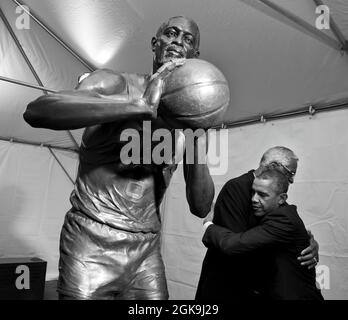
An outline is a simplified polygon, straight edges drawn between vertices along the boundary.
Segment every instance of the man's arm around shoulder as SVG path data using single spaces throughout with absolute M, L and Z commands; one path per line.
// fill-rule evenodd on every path
M 275 210 L 262 219 L 261 224 L 242 233 L 235 233 L 226 228 L 212 224 L 207 227 L 202 240 L 205 246 L 215 248 L 228 255 L 234 255 L 246 253 L 262 248 L 290 243 L 292 240 L 292 234 L 294 230 L 294 225 L 285 213 L 284 211 L 279 210 Z

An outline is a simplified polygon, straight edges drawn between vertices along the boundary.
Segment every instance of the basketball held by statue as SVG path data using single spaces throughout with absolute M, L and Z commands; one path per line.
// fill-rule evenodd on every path
M 208 128 L 221 125 L 223 121 L 224 114 L 229 104 L 230 98 L 230 93 L 228 83 L 222 72 L 215 66 L 209 62 L 199 59 L 187 59 L 183 65 L 173 71 L 165 80 L 165 85 L 160 104 L 159 113 L 164 120 L 173 128 L 190 128 L 195 129 L 199 128 L 208 129 Z

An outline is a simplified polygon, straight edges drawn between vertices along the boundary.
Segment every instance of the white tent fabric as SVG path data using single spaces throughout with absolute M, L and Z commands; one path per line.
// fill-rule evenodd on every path
M 30 146 L 8 142 L 0 142 L 0 257 L 41 257 L 47 261 L 47 279 L 53 279 L 57 277 L 59 252 L 59 241 L 60 229 L 63 223 L 65 213 L 69 208 L 69 196 L 73 186 L 47 148 Z M 76 156 L 69 152 L 55 151 L 56 155 L 72 177 L 76 175 L 77 165 Z
M 15 11 L 15 7 L 11 1 L 6 1 L 1 3 L 1 7 L 6 17 L 39 77 L 45 86 L 56 90 L 71 89 L 77 84 L 77 76 L 87 71 L 86 68 L 72 58 L 70 54 L 36 24 L 32 22 L 29 30 L 18 30 L 16 27 L 16 20 L 18 16 Z M 24 122 L 22 116 L 27 104 L 43 93 L 39 91 L 18 86 L 4 82 L 0 82 L 1 98 L 1 111 L 0 126 L 0 137 L 6 137 L 35 142 L 51 144 L 60 147 L 74 147 L 74 145 L 66 132 L 56 132 L 49 130 L 40 130 L 32 128 Z M 1 63 L 0 70 L 2 76 L 27 82 L 37 84 L 35 79 L 20 53 L 8 31 L 0 19 L 0 52 Z
M 171 16 L 184 14 L 197 20 L 201 30 L 201 58 L 210 61 L 221 69 L 230 83 L 231 103 L 225 119 L 226 124 L 307 109 L 311 106 L 317 109 L 338 104 L 345 107 L 348 99 L 348 55 L 339 50 L 340 44 L 332 30 L 315 30 L 316 4 L 314 0 L 272 0 L 287 13 L 287 17 L 266 5 L 271 1 L 257 0 L 177 0 L 117 0 L 111 1 L 69 0 L 25 0 L 31 12 L 80 56 L 96 68 L 109 68 L 119 71 L 149 73 L 152 67 L 150 41 L 160 23 Z M 321 263 L 328 265 L 331 272 L 331 289 L 324 292 L 325 298 L 348 299 L 348 272 L 347 268 L 348 242 L 347 193 L 348 175 L 342 170 L 347 162 L 347 110 L 319 113 L 311 119 L 303 116 L 228 130 L 229 159 L 227 173 L 214 177 L 217 194 L 224 182 L 256 166 L 261 155 L 268 147 L 279 144 L 293 148 L 300 158 L 299 173 L 295 185 L 291 187 L 290 200 L 299 206 L 300 214 L 314 233 L 320 244 Z M 56 160 L 47 148 L 13 143 L 18 141 L 52 146 L 53 150 L 71 177 L 75 177 L 78 163 L 76 154 L 59 150 L 54 148 L 72 149 L 76 146 L 67 132 L 35 129 L 25 123 L 22 116 L 27 104 L 43 92 L 0 80 L 0 257 L 31 255 L 39 255 L 48 261 L 48 278 L 57 277 L 58 239 L 64 216 L 70 205 L 68 199 L 73 186 Z M 182 173 L 177 171 L 164 204 L 163 249 L 170 289 L 171 298 L 193 298 L 205 249 L 201 243 L 201 221 L 191 216 L 183 199 Z M 17 29 L 16 22 L 21 13 L 16 12 L 18 0 L 1 0 L 0 8 L 28 58 L 44 86 L 56 90 L 75 88 L 78 76 L 90 70 L 59 43 L 31 18 L 29 29 Z M 38 85 L 35 78 L 15 43 L 4 21 L 0 17 L 0 76 Z M 333 18 L 346 40 L 348 37 L 348 2 L 340 0 L 325 0 Z M 76 130 L 71 132 L 79 144 L 82 130 Z M 294 16 L 305 22 L 305 27 L 290 19 Z
M 151 72 L 151 59 L 150 40 L 160 23 L 170 16 L 180 14 L 194 17 L 201 29 L 201 57 L 213 63 L 223 71 L 231 85 L 231 106 L 226 115 L 226 122 L 239 121 L 263 114 L 270 114 L 286 112 L 320 102 L 322 99 L 331 100 L 333 95 L 347 93 L 348 83 L 343 80 L 348 71 L 347 56 L 324 43 L 259 1 L 241 0 L 221 0 L 215 1 L 205 0 L 177 1 L 139 0 L 117 1 L 57 1 L 49 0 L 42 4 L 34 0 L 25 1 L 56 33 L 73 47 L 87 60 L 99 67 L 106 67 L 122 71 L 145 73 Z M 313 26 L 318 16 L 315 12 L 316 6 L 313 0 L 274 1 Z M 340 23 L 341 31 L 346 34 L 348 30 L 344 14 L 347 10 L 348 4 L 341 1 L 323 1 L 331 8 Z M 336 39 L 331 31 L 326 31 L 331 38 Z

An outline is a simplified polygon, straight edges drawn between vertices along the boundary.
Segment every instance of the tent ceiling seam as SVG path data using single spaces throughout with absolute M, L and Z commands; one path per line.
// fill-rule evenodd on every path
M 54 149 L 60 151 L 70 152 L 76 154 L 78 154 L 78 150 L 73 149 L 69 148 L 62 147 L 50 145 L 51 144 L 33 142 L 22 140 L 16 138 L 6 137 L 1 137 L 0 135 L 0 141 L 2 141 L 19 144 L 28 145 L 38 147 L 44 147 Z
M 48 149 L 59 165 L 73 185 L 75 185 L 74 181 L 73 180 L 61 162 L 56 155 L 49 146 Z
M 69 137 L 70 137 L 71 141 L 73 141 L 74 144 L 76 149 L 78 150 L 79 148 L 79 146 L 75 138 L 71 132 L 70 130 L 65 131 L 67 132 Z
M 224 123 L 220 126 L 216 127 L 212 127 L 212 129 L 225 129 L 244 126 L 254 124 L 261 123 L 265 123 L 268 121 L 280 120 L 286 118 L 299 116 L 303 116 L 307 115 L 312 116 L 320 112 L 334 111 L 337 110 L 348 109 L 348 101 L 346 101 L 341 103 L 333 104 L 327 106 L 315 107 L 311 105 L 307 108 L 300 110 L 292 112 L 283 113 L 270 115 L 261 115 L 258 117 L 234 122 Z

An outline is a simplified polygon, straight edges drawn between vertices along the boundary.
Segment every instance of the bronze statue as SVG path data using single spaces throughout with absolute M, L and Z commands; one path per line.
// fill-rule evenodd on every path
M 132 164 L 126 165 L 120 161 L 120 151 L 124 143 L 119 139 L 123 129 L 132 128 L 136 129 L 141 133 L 143 120 L 150 120 L 154 129 L 167 126 L 157 114 L 157 110 L 163 89 L 164 78 L 173 70 L 183 64 L 185 59 L 199 57 L 199 29 L 194 21 L 181 16 L 171 18 L 161 26 L 151 43 L 154 54 L 153 67 L 153 75 L 145 75 L 118 73 L 104 69 L 93 72 L 79 84 L 75 90 L 42 96 L 28 105 L 24 118 L 31 126 L 59 130 L 68 130 L 86 127 L 83 135 L 79 156 L 80 162 L 75 187 L 70 198 L 72 208 L 66 215 L 61 234 L 58 290 L 61 299 L 168 299 L 168 294 L 163 263 L 160 251 L 160 226 L 159 206 L 176 166 L 175 164 Z M 214 195 L 214 186 L 206 164 L 184 164 L 184 175 L 186 183 L 186 195 L 191 212 L 198 217 L 203 217 L 209 212 Z M 195 140 L 195 148 L 207 138 L 203 136 Z

